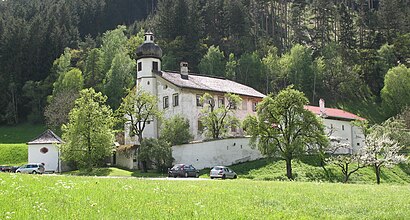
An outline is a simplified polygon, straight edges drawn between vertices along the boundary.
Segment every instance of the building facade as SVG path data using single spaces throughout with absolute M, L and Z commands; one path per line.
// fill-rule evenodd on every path
M 236 107 L 235 114 L 241 121 L 248 115 L 255 114 L 257 105 L 265 95 L 248 86 L 223 78 L 189 73 L 188 64 L 184 62 L 180 63 L 180 71 L 165 71 L 161 70 L 162 49 L 154 43 L 154 37 L 152 33 L 145 33 L 144 43 L 138 47 L 136 52 L 137 58 L 137 77 L 136 84 L 138 88 L 148 92 L 158 98 L 158 108 L 164 112 L 164 119 L 179 115 L 189 120 L 191 133 L 194 137 L 194 142 L 199 142 L 205 139 L 200 121 L 202 105 L 199 99 L 205 93 L 211 94 L 217 107 L 223 105 L 227 102 L 224 95 L 228 93 L 239 95 L 242 99 L 242 103 Z M 364 145 L 364 138 L 360 129 L 352 125 L 350 121 L 363 119 L 353 114 L 338 109 L 324 108 L 324 101 L 322 107 L 311 106 L 304 107 L 313 112 L 323 119 L 328 134 L 333 144 L 343 144 L 351 147 L 340 151 L 336 153 L 352 153 Z M 173 147 L 173 156 L 178 163 L 197 163 L 201 167 L 209 167 L 213 165 L 219 155 L 217 149 L 222 149 L 228 152 L 230 146 L 237 146 L 234 138 L 231 143 L 220 142 L 221 146 L 208 147 L 209 143 L 195 144 Z M 116 164 L 131 169 L 137 168 L 136 150 L 128 147 L 139 145 L 136 138 L 129 135 L 129 127 L 126 123 L 124 145 L 118 148 L 116 154 Z M 246 158 L 260 158 L 262 154 L 253 151 L 248 145 L 242 144 L 235 158 L 224 157 L 222 165 L 229 165 L 237 161 L 246 161 Z M 153 119 L 147 123 L 143 133 L 143 138 L 159 138 L 161 125 L 157 119 Z M 242 128 L 232 128 L 229 133 L 230 137 L 244 137 Z M 130 149 L 125 151 L 118 151 L 118 149 Z

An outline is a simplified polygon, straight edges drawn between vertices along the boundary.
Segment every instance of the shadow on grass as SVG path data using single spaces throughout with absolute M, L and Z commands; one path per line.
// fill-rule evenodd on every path
M 132 173 L 131 176 L 135 177 L 144 178 L 144 177 L 149 178 L 154 178 L 167 177 L 167 174 L 165 173 L 160 173 L 155 170 L 148 170 L 148 172 L 143 172 L 140 170 L 129 170 L 133 172 Z
M 410 164 L 406 164 L 402 163 L 398 165 L 400 169 L 408 175 L 410 175 Z
M 320 167 L 320 159 L 318 155 L 305 155 L 307 156 L 303 156 L 298 159 L 301 162 L 308 165 L 316 167 Z
M 112 171 L 108 168 L 95 168 L 90 171 L 91 170 L 80 170 L 70 171 L 62 174 L 70 175 L 81 176 L 108 176 Z
M 251 161 L 238 164 L 237 164 L 230 166 L 238 175 L 247 175 L 251 172 L 250 171 L 259 169 L 264 167 L 270 164 L 279 160 L 280 159 L 261 159 L 259 160 Z

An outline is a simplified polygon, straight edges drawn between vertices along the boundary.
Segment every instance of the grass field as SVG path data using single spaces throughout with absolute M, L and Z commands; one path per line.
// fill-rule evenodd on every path
M 26 144 L 0 144 L 0 165 L 20 165 L 26 163 L 27 163 L 28 157 L 28 148 Z
M 288 181 L 286 174 L 286 166 L 284 161 L 276 160 L 264 159 L 260 160 L 229 166 L 238 174 L 238 178 L 258 180 L 273 180 Z M 330 175 L 328 177 L 323 169 L 317 165 L 318 163 L 317 159 L 313 156 L 307 156 L 300 160 L 293 160 L 293 172 L 296 181 L 309 182 L 307 181 L 324 182 L 342 182 L 343 177 L 339 168 L 335 166 L 327 166 Z M 107 168 L 95 168 L 92 172 L 78 171 L 78 170 L 65 173 L 63 175 L 88 176 L 109 176 L 132 177 L 166 177 L 166 174 L 154 171 L 150 171 L 147 173 L 143 173 L 139 170 L 131 171 L 113 167 Z M 401 164 L 390 168 L 382 168 L 381 183 L 410 184 L 410 164 Z M 351 175 L 348 183 L 353 183 L 370 184 L 375 183 L 375 175 L 374 171 L 371 167 L 367 167 Z M 200 170 L 200 177 L 205 178 L 209 178 L 209 173 L 210 169 Z
M 47 128 L 43 125 L 21 124 L 22 125 L 12 126 L 0 126 L 0 143 L 4 144 L 7 143 L 26 143 L 35 138 L 45 131 Z
M 237 171 L 239 177 L 244 178 L 260 180 L 287 180 L 286 173 L 286 165 L 284 160 L 273 160 L 263 159 L 261 160 L 254 161 L 236 165 L 230 166 L 236 173 Z M 343 178 L 339 167 L 333 166 L 325 166 L 329 171 L 330 177 L 328 177 L 322 168 L 318 166 L 319 162 L 315 156 L 306 156 L 299 160 L 293 160 L 292 165 L 293 173 L 296 181 L 309 181 L 332 182 L 342 182 Z M 410 183 L 410 164 L 401 164 L 395 166 L 392 168 L 382 168 L 381 183 L 395 183 L 406 184 Z M 375 183 L 375 174 L 372 167 L 366 167 L 351 175 L 348 183 Z M 203 172 L 208 172 L 204 170 Z
M 187 181 L 147 180 L 130 178 L 120 179 L 85 177 L 18 175 L 20 174 L 0 174 L 0 219 L 155 219 L 314 219 L 407 219 L 410 215 L 410 191 L 408 186 L 392 185 L 366 185 L 271 181 L 235 180 L 195 180 Z
M 108 167 L 106 168 L 94 168 L 91 172 L 76 170 L 63 173 L 63 175 L 82 176 L 100 176 L 121 177 L 166 177 L 167 175 L 163 173 L 159 173 L 155 171 L 151 170 L 150 169 L 147 173 L 143 173 L 139 170 L 130 171 L 114 167 Z

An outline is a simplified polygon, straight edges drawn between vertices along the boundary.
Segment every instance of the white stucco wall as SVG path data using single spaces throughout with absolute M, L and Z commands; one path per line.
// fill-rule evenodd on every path
M 180 88 L 168 82 L 159 76 L 157 79 L 157 96 L 159 100 L 159 104 L 158 105 L 159 109 L 164 111 L 164 118 L 169 118 L 175 115 L 180 115 L 188 119 L 190 123 L 190 131 L 194 136 L 194 140 L 202 140 L 206 137 L 198 130 L 198 121 L 202 107 L 196 105 L 196 95 L 202 95 L 207 92 L 213 96 L 216 103 L 218 103 L 218 98 L 224 97 L 224 93 L 218 93 L 214 92 L 197 90 L 182 88 Z M 259 102 L 261 99 L 250 97 L 245 96 L 241 96 L 244 103 L 239 104 L 235 111 L 235 115 L 242 121 L 248 115 L 252 115 L 256 113 L 251 109 L 253 104 Z M 243 132 L 241 128 L 237 128 L 235 132 L 230 132 L 229 136 L 243 136 Z M 173 106 L 173 95 L 178 93 L 179 101 L 179 106 Z M 169 102 L 169 107 L 164 109 L 164 96 L 168 96 Z M 225 98 L 225 104 L 227 101 Z
M 341 143 L 345 143 L 349 145 L 352 150 L 350 153 L 347 149 L 337 151 L 336 153 L 342 154 L 353 153 L 357 152 L 360 148 L 364 146 L 364 136 L 361 129 L 351 124 L 351 121 L 348 121 L 332 119 L 324 118 L 323 122 L 325 126 L 325 132 L 334 138 L 338 138 L 339 139 Z
M 60 172 L 59 168 L 61 167 L 61 163 L 59 167 L 59 152 L 58 147 L 52 144 L 29 144 L 28 147 L 28 162 L 31 163 L 44 163 L 45 165 L 45 170 L 48 172 Z M 44 147 L 47 148 L 48 152 L 44 154 L 44 153 L 40 152 L 40 149 Z
M 262 155 L 259 150 L 251 148 L 249 144 L 249 138 L 232 138 L 220 140 L 211 141 L 172 146 L 172 154 L 175 160 L 173 164 L 183 163 L 188 164 L 192 164 L 195 168 L 200 169 L 211 167 L 218 165 L 223 165 L 227 166 L 241 162 L 250 161 L 262 158 Z
M 135 169 L 137 164 L 133 162 L 134 154 L 134 150 L 128 154 L 124 153 L 125 152 L 117 151 L 116 154 L 116 162 L 114 165 L 121 167 L 122 167 L 129 169 Z

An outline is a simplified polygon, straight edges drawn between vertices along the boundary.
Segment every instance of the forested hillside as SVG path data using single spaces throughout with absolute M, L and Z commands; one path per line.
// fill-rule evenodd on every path
M 410 0 L 199 0 L 86 0 L 7 0 L 0 3 L 0 124 L 14 124 L 26 121 L 41 123 L 46 119 L 57 125 L 64 123 L 64 118 L 80 88 L 92 87 L 108 96 L 108 102 L 113 109 L 117 108 L 126 89 L 133 86 L 135 75 L 134 51 L 142 39 L 142 29 L 154 32 L 158 43 L 164 51 L 163 70 L 178 70 L 180 61 L 188 61 L 191 72 L 226 77 L 251 86 L 264 93 L 275 93 L 291 84 L 303 92 L 315 106 L 319 98 L 326 98 L 327 105 L 342 106 L 377 121 L 401 113 L 410 101 Z M 64 105 L 67 109 L 58 109 Z M 63 113 L 63 117 L 55 112 Z

